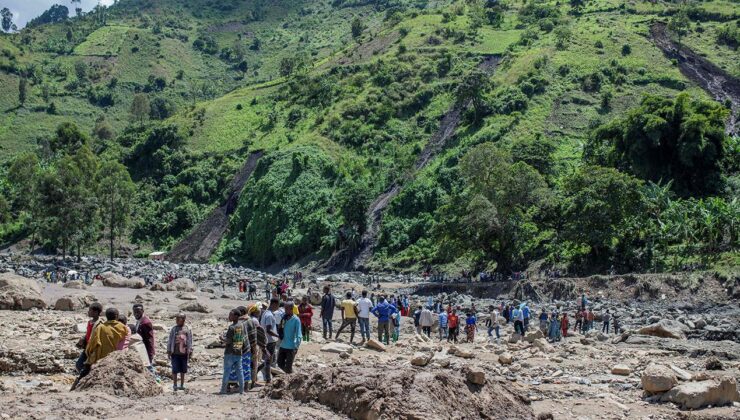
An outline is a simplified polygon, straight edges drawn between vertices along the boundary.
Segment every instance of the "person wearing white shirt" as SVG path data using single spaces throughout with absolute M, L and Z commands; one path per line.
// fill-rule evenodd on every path
M 357 301 L 359 326 L 362 339 L 362 343 L 370 339 L 370 326 L 369 319 L 370 311 L 374 305 L 371 300 L 367 296 L 367 291 L 363 289 L 362 293 L 362 297 Z

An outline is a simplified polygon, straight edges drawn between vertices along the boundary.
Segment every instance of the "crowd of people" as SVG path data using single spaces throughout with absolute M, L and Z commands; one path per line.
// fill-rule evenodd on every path
M 228 315 L 229 322 L 220 338 L 224 347 L 221 394 L 235 390 L 241 393 L 257 385 L 258 375 L 261 371 L 264 383 L 271 383 L 272 368 L 279 368 L 286 373 L 292 373 L 295 359 L 302 342 L 310 342 L 314 312 L 308 295 L 298 299 L 288 296 L 287 281 L 270 284 L 269 301 L 233 308 Z M 438 339 L 454 343 L 463 340 L 472 344 L 478 331 L 478 310 L 473 303 L 468 309 L 428 299 L 411 313 L 409 296 L 375 295 L 363 290 L 359 297 L 353 290 L 346 292 L 341 302 L 326 285 L 318 308 L 323 338 L 327 340 L 338 340 L 343 333 L 349 333 L 349 342 L 354 344 L 356 331 L 359 325 L 360 346 L 371 339 L 371 316 L 376 319 L 377 340 L 387 345 L 400 339 L 402 317 L 412 317 L 416 333 L 431 338 L 434 327 L 438 329 Z M 89 318 L 85 334 L 77 344 L 81 351 L 75 366 L 79 375 L 72 388 L 76 387 L 81 379 L 88 375 L 93 365 L 114 351 L 127 349 L 134 340 L 133 335 L 137 335 L 135 343 L 141 342 L 146 351 L 147 367 L 156 378 L 153 362 L 155 354 L 155 341 L 153 324 L 145 314 L 143 305 L 135 304 L 132 308 L 134 322 L 129 324 L 127 318 L 115 308 L 104 309 L 100 303 L 94 302 L 88 309 Z M 533 328 L 531 319 L 537 315 L 539 322 L 537 326 L 552 343 L 567 338 L 571 325 L 571 318 L 575 320 L 572 328 L 584 334 L 593 329 L 596 317 L 583 292 L 572 318 L 559 305 L 549 308 L 542 306 L 538 316 L 527 302 L 502 302 L 496 306 L 490 306 L 485 317 L 488 338 L 492 341 L 501 339 L 501 325 L 513 324 L 514 333 L 523 336 Z M 171 367 L 174 391 L 184 389 L 188 365 L 193 352 L 193 333 L 186 323 L 187 319 L 185 313 L 178 313 L 168 335 L 167 354 Z M 618 317 L 607 310 L 600 314 L 602 333 L 610 333 L 610 326 L 618 334 L 620 330 Z M 239 284 L 240 291 L 250 293 L 247 280 Z M 337 308 L 341 322 L 335 332 L 334 319 Z M 461 331 L 465 338 L 459 338 Z

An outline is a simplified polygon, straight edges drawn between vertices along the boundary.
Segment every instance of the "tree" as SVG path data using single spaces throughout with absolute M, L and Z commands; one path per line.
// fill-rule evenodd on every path
M 139 93 L 134 96 L 130 110 L 130 114 L 133 120 L 138 121 L 141 125 L 149 114 L 150 110 L 150 106 L 148 98 L 145 94 Z
M 571 29 L 566 24 L 560 24 L 554 31 L 556 39 L 556 45 L 558 49 L 565 49 L 566 45 L 571 39 L 572 33 Z
M 151 119 L 158 120 L 163 120 L 175 114 L 176 110 L 176 106 L 174 102 L 166 98 L 160 97 L 155 97 L 150 103 L 150 110 L 149 115 Z
M 345 236 L 348 239 L 355 238 L 355 241 L 350 240 L 350 245 L 359 245 L 359 238 L 365 233 L 367 226 L 367 217 L 366 212 L 371 200 L 370 192 L 366 184 L 359 182 L 350 181 L 343 189 L 341 193 L 340 200 L 342 202 L 341 213 L 344 220 Z
M 465 76 L 462 81 L 458 86 L 455 93 L 458 105 L 464 107 L 470 104 L 473 110 L 475 122 L 482 116 L 485 105 L 483 95 L 490 85 L 489 76 L 483 71 L 476 68 Z
M 27 97 L 27 81 L 26 79 L 22 77 L 19 81 L 19 96 L 18 94 L 19 105 L 22 106 L 25 104 Z
M 16 27 L 13 21 L 13 14 L 6 6 L 0 10 L 1 25 L 3 32 L 10 32 L 11 30 L 15 31 Z
M 93 130 L 93 135 L 101 140 L 109 140 L 115 137 L 115 133 L 112 126 L 110 124 L 105 118 L 106 117 L 102 116 L 97 119 L 95 126 Z
M 240 62 L 244 60 L 245 56 L 246 56 L 247 50 L 243 43 L 241 39 L 236 39 L 232 47 L 232 55 L 235 59 L 236 62 Z
M 59 125 L 57 128 L 55 137 L 50 142 L 50 147 L 52 152 L 55 153 L 74 154 L 82 147 L 87 145 L 89 140 L 86 134 L 81 131 L 77 125 L 71 122 L 66 122 Z
M 678 43 L 679 49 L 682 44 L 682 37 L 687 34 L 690 28 L 690 21 L 686 10 L 682 8 L 670 18 L 667 28 L 676 35 Z
M 100 202 L 100 206 L 109 236 L 109 245 L 110 259 L 113 260 L 114 256 L 114 250 L 115 238 L 123 234 L 129 222 L 131 211 L 131 204 L 135 190 L 135 185 L 132 180 L 126 167 L 118 162 L 112 161 L 106 161 L 101 166 L 96 176 L 98 198 Z
M 569 3 L 572 10 L 576 14 L 581 12 L 585 6 L 586 1 L 584 0 L 569 0 Z
M 84 84 L 87 80 L 88 76 L 88 66 L 84 61 L 80 60 L 76 62 L 75 61 L 74 67 L 76 76 L 79 82 Z
M 351 23 L 351 33 L 353 38 L 355 39 L 359 38 L 362 34 L 362 33 L 366 28 L 364 24 L 360 18 L 359 17 L 355 17 L 355 18 Z
M 32 204 L 34 201 L 36 177 L 40 169 L 40 163 L 36 154 L 30 153 L 25 153 L 14 158 L 9 167 L 7 176 L 12 188 L 12 197 L 13 207 L 19 211 L 28 211 L 32 210 Z
M 729 141 L 724 131 L 728 112 L 721 104 L 699 100 L 692 100 L 687 93 L 681 93 L 674 99 L 655 96 L 644 96 L 640 106 L 627 112 L 624 118 L 618 119 L 597 128 L 584 149 L 585 158 L 591 162 L 615 167 L 656 183 L 672 181 L 674 190 L 679 196 L 696 195 L 703 196 L 717 193 L 723 189 L 724 182 L 722 169 L 728 154 Z

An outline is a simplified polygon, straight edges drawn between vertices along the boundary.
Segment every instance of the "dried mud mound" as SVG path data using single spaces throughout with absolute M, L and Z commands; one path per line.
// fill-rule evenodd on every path
M 459 372 L 387 366 L 382 368 L 347 366 L 293 374 L 276 379 L 271 387 L 264 390 L 264 394 L 274 399 L 289 398 L 305 403 L 317 402 L 337 412 L 355 419 L 428 419 L 438 418 L 491 419 L 527 419 L 534 418 L 533 412 L 526 402 L 518 398 L 503 386 L 489 381 L 482 385 L 470 385 Z
M 94 365 L 89 375 L 82 379 L 77 386 L 76 391 L 85 392 L 96 392 L 125 397 L 148 397 L 162 394 L 162 389 L 143 365 L 139 356 L 135 351 L 115 351 L 104 358 Z

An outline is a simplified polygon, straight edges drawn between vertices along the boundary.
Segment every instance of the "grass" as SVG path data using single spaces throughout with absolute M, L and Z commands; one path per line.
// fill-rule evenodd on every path
M 88 35 L 85 41 L 75 47 L 74 54 L 84 56 L 117 56 L 121 47 L 126 39 L 127 34 L 131 28 L 127 26 L 115 26 L 105 26 L 98 29 Z

